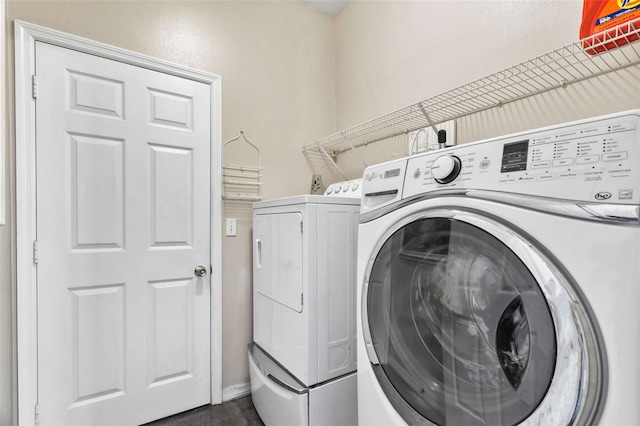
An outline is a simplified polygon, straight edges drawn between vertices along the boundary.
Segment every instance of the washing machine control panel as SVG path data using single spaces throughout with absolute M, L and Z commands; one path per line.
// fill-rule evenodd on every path
M 568 200 L 630 204 L 638 204 L 640 200 L 640 152 L 638 148 L 640 141 L 640 110 L 636 112 L 583 121 L 467 144 L 427 153 L 405 159 L 406 169 L 402 199 L 432 191 L 456 188 L 498 191 Z

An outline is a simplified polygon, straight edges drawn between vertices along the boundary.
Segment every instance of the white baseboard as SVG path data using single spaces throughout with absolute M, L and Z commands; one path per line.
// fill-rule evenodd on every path
M 227 387 L 223 389 L 222 394 L 222 401 L 224 402 L 243 397 L 251 393 L 251 387 L 249 382 L 244 384 L 240 384 Z

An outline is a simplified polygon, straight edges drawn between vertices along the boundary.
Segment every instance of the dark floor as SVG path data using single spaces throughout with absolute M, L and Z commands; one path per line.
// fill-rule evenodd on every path
M 264 426 L 253 405 L 250 395 L 223 403 L 215 406 L 209 405 L 188 411 L 147 424 L 146 426 L 203 426 L 207 425 L 220 426 Z

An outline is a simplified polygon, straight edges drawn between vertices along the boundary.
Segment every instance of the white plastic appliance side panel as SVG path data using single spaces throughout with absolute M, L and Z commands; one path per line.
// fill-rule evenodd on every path
M 304 426 L 308 425 L 308 394 L 297 394 L 286 389 L 280 386 L 265 375 L 251 357 L 249 357 L 249 365 L 251 385 L 252 399 L 254 405 L 263 422 L 267 425 L 289 426 Z
M 318 381 L 320 382 L 340 376 L 355 370 L 356 364 L 356 330 L 355 319 L 356 303 L 355 299 L 356 249 L 359 206 L 345 206 L 319 205 L 318 210 L 318 267 L 317 271 L 318 281 Z
M 312 386 L 320 382 L 318 375 L 318 267 L 318 240 L 319 236 L 318 225 L 319 210 L 320 204 L 308 204 L 308 213 L 304 225 L 304 242 L 306 250 L 305 263 L 307 283 L 306 281 L 305 302 L 304 311 L 307 315 L 308 325 L 306 332 L 306 336 L 308 344 L 308 356 L 306 359 L 307 376 L 301 380 L 306 386 Z
M 352 374 L 309 390 L 309 425 L 316 426 L 331 426 L 335 425 L 346 426 L 357 426 L 358 424 L 357 373 Z
M 354 304 L 354 308 L 351 314 L 351 331 L 352 335 L 354 352 L 352 356 L 355 371 L 357 371 L 358 362 L 358 358 L 357 354 L 358 350 L 357 338 L 358 334 L 358 324 L 360 316 L 359 316 L 357 307 L 359 298 L 358 289 L 359 285 L 358 278 L 358 248 L 360 208 L 358 210 L 352 213 L 353 221 L 355 229 L 354 248 L 352 263 L 354 282 L 353 290 Z

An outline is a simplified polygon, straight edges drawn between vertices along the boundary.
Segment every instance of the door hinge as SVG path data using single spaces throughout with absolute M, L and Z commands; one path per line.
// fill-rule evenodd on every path
M 37 75 L 33 74 L 35 75 L 32 75 L 32 95 L 33 99 L 37 99 L 38 95 L 38 82 Z
M 34 264 L 38 264 L 39 256 L 39 246 L 38 241 L 34 241 L 33 244 L 33 260 Z
M 34 423 L 36 426 L 39 425 L 39 403 L 36 403 L 34 407 L 34 415 L 35 419 Z

